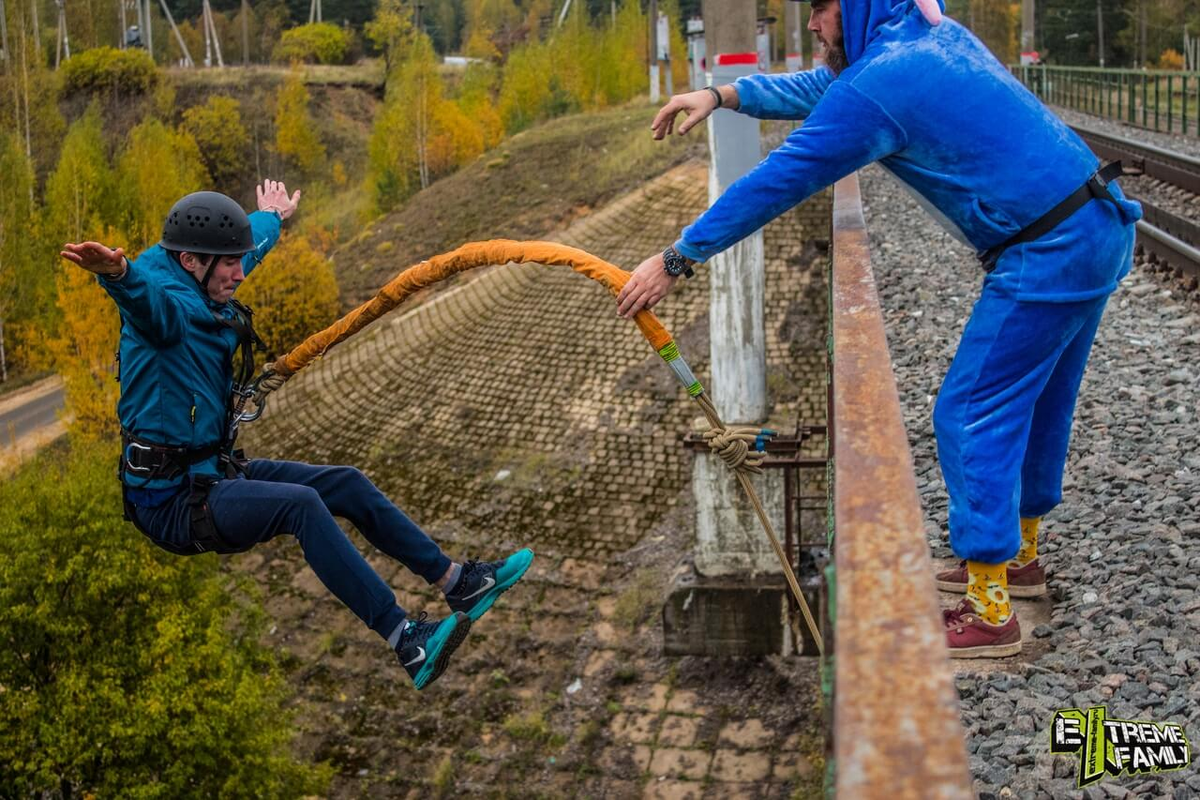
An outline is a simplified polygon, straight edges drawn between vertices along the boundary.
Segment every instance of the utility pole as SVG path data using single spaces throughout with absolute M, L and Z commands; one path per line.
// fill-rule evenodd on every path
M 144 0 L 144 26 L 143 30 L 144 34 L 147 53 L 153 58 L 153 43 L 151 13 L 151 4 L 152 0 Z M 142 4 L 142 0 L 134 0 L 140 4 Z M 173 21 L 171 24 L 174 27 Z
M 764 309 L 765 285 L 763 238 L 760 230 L 710 260 L 704 268 L 709 272 L 711 395 L 722 419 L 731 425 L 756 425 L 765 421 L 769 407 L 767 399 Z M 735 478 L 715 456 L 708 454 L 696 458 L 693 479 L 697 510 L 696 570 L 703 575 L 714 576 L 779 571 L 779 566 L 754 517 L 740 500 Z M 703 10 L 710 85 L 722 86 L 758 71 L 756 6 L 743 0 L 704 0 Z M 729 110 L 717 110 L 708 120 L 710 161 L 709 176 L 710 205 L 736 180 L 751 170 L 761 159 L 759 121 Z M 753 479 L 771 515 L 782 519 L 782 474 L 773 472 Z
M 658 37 L 658 5 L 657 0 L 650 0 L 649 9 L 650 42 L 649 49 L 649 99 L 651 104 L 656 104 L 660 102 L 660 90 L 658 54 L 659 50 Z
M 55 68 L 59 68 L 64 52 L 66 60 L 70 58 L 69 42 L 66 24 L 65 9 L 65 0 L 56 0 L 56 4 L 58 8 L 58 20 L 56 50 Z
M 161 7 L 168 22 L 174 34 L 176 40 L 184 57 L 184 66 L 194 67 L 195 63 L 177 27 L 166 3 L 166 0 L 160 0 Z
M 249 6 L 247 0 L 242 0 L 241 8 L 242 14 L 243 59 L 242 62 L 244 66 L 249 64 L 249 39 L 248 26 Z
M 211 55 L 214 50 L 218 66 L 224 68 L 222 53 L 209 0 L 203 0 L 202 7 L 202 14 L 205 37 L 205 67 L 211 67 Z
M 804 62 L 802 44 L 801 11 L 801 3 L 790 0 L 784 0 L 784 39 L 785 61 L 787 72 L 794 72 L 804 68 Z
M 1104 69 L 1105 63 L 1105 55 L 1104 36 L 1103 17 L 1102 0 L 1097 0 L 1096 4 L 1098 37 L 1098 49 L 1099 67 Z
M 6 75 L 9 69 L 9 50 L 5 0 L 0 0 L 0 60 L 4 61 Z
M 1021 8 L 1022 12 L 1022 21 L 1020 45 L 1021 54 L 1033 52 L 1035 48 L 1035 0 L 1022 0 Z

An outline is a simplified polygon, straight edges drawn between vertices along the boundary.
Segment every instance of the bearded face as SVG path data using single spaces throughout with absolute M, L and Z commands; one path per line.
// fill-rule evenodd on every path
M 813 0 L 812 5 L 812 13 L 808 27 L 816 36 L 823 46 L 825 63 L 836 75 L 848 66 L 843 40 L 840 0 Z

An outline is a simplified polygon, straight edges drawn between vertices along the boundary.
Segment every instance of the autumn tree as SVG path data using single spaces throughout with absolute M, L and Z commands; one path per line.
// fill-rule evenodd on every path
M 22 300 L 31 298 L 38 276 L 34 274 L 36 249 L 34 240 L 35 232 L 32 184 L 33 180 L 32 166 L 18 137 L 8 132 L 0 132 L 0 175 L 6 176 L 0 183 L 0 383 L 8 379 L 10 346 L 6 337 L 15 317 L 28 316 L 34 304 L 23 305 Z
M 94 101 L 84 115 L 71 125 L 64 140 L 57 165 L 46 182 L 44 194 L 44 212 L 47 235 L 51 242 L 81 241 L 87 236 L 98 232 L 115 220 L 119 206 L 114 201 L 115 180 L 106 155 L 99 106 Z
M 63 379 L 66 411 L 72 420 L 70 432 L 82 440 L 98 440 L 115 436 L 119 431 L 116 415 L 119 386 L 116 380 L 115 356 L 119 339 L 120 320 L 117 308 L 90 272 L 61 260 L 55 267 L 57 304 L 61 317 L 56 333 L 46 342 L 55 369 Z M 126 243 L 120 232 L 110 228 L 96 238 L 111 247 L 124 247 Z
M 413 28 L 409 11 L 401 0 L 380 0 L 374 18 L 363 27 L 366 37 L 383 56 L 385 64 L 385 74 L 390 77 L 392 69 L 401 55 L 401 48 L 412 38 Z
M 121 210 L 120 220 L 135 253 L 156 243 L 161 236 L 163 221 L 172 205 L 186 194 L 208 188 L 210 181 L 195 140 L 185 131 L 168 129 L 160 120 L 150 118 L 131 129 L 128 143 L 118 162 L 118 193 Z
M 299 68 L 295 68 L 290 71 L 288 78 L 278 94 L 274 116 L 276 136 L 275 141 L 275 150 L 286 162 L 304 173 L 310 173 L 325 160 L 326 151 L 316 134 L 309 110 L 310 97 Z
M 197 143 L 201 157 L 212 180 L 213 188 L 231 195 L 236 194 L 239 178 L 246 173 L 246 158 L 251 139 L 242 121 L 240 103 L 234 98 L 222 95 L 212 95 L 204 105 L 191 107 L 183 113 L 183 127 Z
M 163 798 L 222 797 L 295 798 L 307 795 L 327 796 L 331 768 L 303 763 L 291 751 L 296 730 L 288 707 L 289 685 L 274 655 L 263 643 L 265 619 L 249 580 L 229 577 L 215 556 L 176 557 L 157 549 L 120 518 L 120 489 L 114 477 L 116 446 L 112 441 L 90 444 L 75 440 L 68 449 L 52 449 L 0 483 L 0 729 L 0 796 Z
M 339 311 L 338 288 L 332 263 L 310 238 L 296 234 L 285 234 L 239 290 L 237 298 L 254 309 L 255 328 L 273 354 L 280 354 L 295 346 L 310 334 L 326 327 L 337 319 Z

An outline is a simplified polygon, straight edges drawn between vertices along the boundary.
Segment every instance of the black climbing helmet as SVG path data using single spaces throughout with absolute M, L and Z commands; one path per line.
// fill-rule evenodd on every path
M 175 203 L 164 222 L 162 238 L 159 244 L 164 250 L 211 255 L 242 255 L 254 249 L 253 237 L 248 216 L 238 203 L 224 194 L 210 191 L 201 191 L 187 195 Z

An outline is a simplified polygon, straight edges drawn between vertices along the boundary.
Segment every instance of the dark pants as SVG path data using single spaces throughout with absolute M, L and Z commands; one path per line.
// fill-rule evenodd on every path
M 343 466 L 315 466 L 294 462 L 254 460 L 248 464 L 245 476 L 218 481 L 209 492 L 209 505 L 224 552 L 241 552 L 286 532 L 299 540 L 306 560 L 323 584 L 369 627 L 386 639 L 405 616 L 392 591 L 369 565 L 334 520 L 335 515 L 349 520 L 372 545 L 430 583 L 440 579 L 451 563 L 436 544 L 357 469 Z M 174 553 L 194 552 L 188 509 L 188 492 L 182 492 L 159 508 L 137 508 L 138 523 L 158 545 Z

